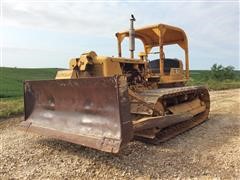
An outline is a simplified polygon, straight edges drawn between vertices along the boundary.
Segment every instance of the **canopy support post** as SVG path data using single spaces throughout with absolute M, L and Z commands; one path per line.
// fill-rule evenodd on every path
M 121 42 L 118 38 L 118 57 L 122 57 L 121 43 Z
M 188 52 L 188 48 L 186 48 L 185 51 L 185 77 L 188 81 L 189 77 L 189 59 Z
M 159 45 L 160 59 L 160 64 L 159 62 L 160 66 L 160 75 L 161 77 L 164 76 L 164 53 L 163 48 L 162 35 L 160 30 L 159 37 Z

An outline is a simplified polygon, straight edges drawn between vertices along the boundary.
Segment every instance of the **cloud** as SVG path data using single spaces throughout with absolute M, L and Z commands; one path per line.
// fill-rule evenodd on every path
M 4 26 L 10 26 L 28 28 L 36 28 L 52 30 L 57 31 L 74 32 L 78 32 L 84 34 L 103 35 L 107 34 L 113 30 L 117 30 L 120 26 L 121 22 L 127 18 L 122 18 L 122 12 L 116 10 L 119 8 L 118 3 L 68 3 L 64 2 L 60 3 L 56 2 L 49 2 L 45 3 L 33 2 L 26 3 L 16 2 L 11 1 L 9 2 L 4 2 L 3 6 Z M 128 16 L 130 14 L 125 14 Z
M 239 63 L 239 11 L 238 2 L 221 2 L 217 3 L 207 2 L 195 2 L 191 3 L 181 2 L 120 2 L 80 2 L 72 1 L 68 2 L 64 1 L 24 1 L 8 1 L 3 1 L 3 26 L 10 29 L 21 29 L 25 30 L 38 31 L 37 36 L 41 33 L 39 30 L 46 31 L 50 35 L 46 36 L 51 38 L 51 34 L 58 33 L 61 39 L 61 31 L 66 36 L 77 36 L 81 40 L 81 44 L 88 44 L 87 36 L 90 40 L 94 49 L 94 38 L 99 39 L 113 39 L 115 33 L 129 28 L 129 16 L 133 13 L 137 19 L 136 24 L 137 27 L 158 23 L 165 23 L 178 26 L 182 28 L 186 31 L 189 38 L 190 54 L 193 58 L 199 60 L 203 58 L 207 58 L 232 59 L 230 63 L 233 63 L 236 67 Z M 31 48 L 31 42 L 27 48 Z M 72 43 L 75 38 L 71 38 Z M 79 36 L 84 37 L 82 40 Z M 110 50 L 110 54 L 114 51 Z M 8 37 L 11 38 L 10 34 Z

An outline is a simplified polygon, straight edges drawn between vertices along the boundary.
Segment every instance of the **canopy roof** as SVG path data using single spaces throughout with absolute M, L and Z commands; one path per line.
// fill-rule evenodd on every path
M 164 24 L 158 24 L 150 26 L 149 26 L 137 29 L 135 29 L 135 37 L 139 39 L 143 42 L 145 50 L 146 53 L 150 52 L 152 48 L 158 46 L 162 45 L 177 44 L 185 50 L 187 50 L 188 47 L 187 42 L 187 37 L 184 31 L 180 28 Z M 120 32 L 116 33 L 116 35 L 118 39 L 118 43 L 121 44 L 121 43 L 125 37 L 129 37 L 129 31 L 123 31 L 125 32 Z

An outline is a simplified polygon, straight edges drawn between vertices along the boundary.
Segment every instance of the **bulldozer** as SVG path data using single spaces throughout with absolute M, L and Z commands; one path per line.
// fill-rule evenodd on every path
M 158 24 L 135 29 L 134 24 L 135 18 L 131 15 L 130 22 L 130 29 L 126 31 L 116 33 L 118 49 L 118 57 L 110 56 L 101 56 L 92 51 L 84 53 L 79 57 L 70 59 L 69 64 L 69 69 L 58 71 L 54 80 L 24 81 L 24 101 L 25 117 L 20 126 L 21 129 L 28 132 L 32 132 L 107 152 L 113 153 L 117 153 L 130 142 L 134 140 L 142 141 L 147 143 L 158 144 L 168 140 L 200 124 L 208 119 L 210 107 L 210 102 L 209 93 L 206 87 L 202 86 L 185 86 L 189 78 L 189 66 L 188 39 L 183 29 L 177 27 L 165 24 Z M 175 58 L 165 58 L 164 48 L 169 45 L 176 45 L 184 51 L 185 61 Z M 122 57 L 122 43 L 125 38 L 129 39 L 130 58 Z M 135 44 L 136 37 L 142 43 L 144 49 L 139 54 L 139 58 L 134 58 Z M 153 60 L 148 58 L 154 48 L 158 48 L 157 54 L 158 58 Z

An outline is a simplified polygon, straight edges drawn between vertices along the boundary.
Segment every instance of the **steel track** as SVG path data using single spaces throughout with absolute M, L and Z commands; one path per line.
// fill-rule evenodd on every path
M 156 133 L 155 138 L 152 139 L 139 136 L 135 136 L 135 139 L 143 141 L 148 143 L 157 144 L 164 142 L 188 130 L 202 123 L 208 119 L 209 112 L 210 108 L 210 103 L 209 94 L 207 88 L 206 88 L 202 86 L 198 87 L 193 86 L 191 87 L 187 87 L 169 88 L 150 90 L 145 91 L 140 94 L 142 98 L 146 100 L 146 102 L 151 103 L 159 101 L 163 102 L 165 99 L 174 98 L 177 96 L 194 94 L 194 95 L 199 97 L 206 105 L 206 110 L 203 112 L 195 116 L 191 119 L 163 129 Z M 164 108 L 167 109 L 167 107 Z

